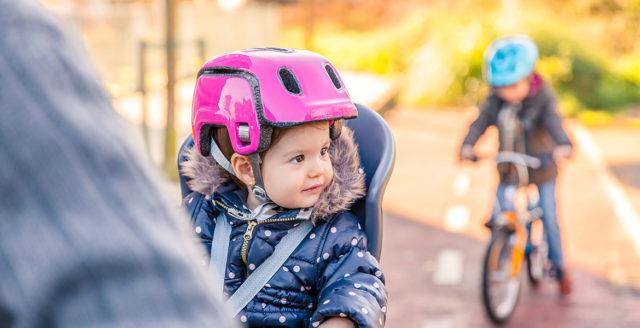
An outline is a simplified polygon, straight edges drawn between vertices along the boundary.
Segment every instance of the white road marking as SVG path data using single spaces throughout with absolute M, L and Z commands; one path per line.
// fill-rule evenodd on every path
M 463 267 L 464 257 L 461 251 L 453 249 L 444 249 L 439 252 L 436 262 L 436 271 L 434 272 L 433 279 L 434 283 L 438 285 L 458 285 L 462 282 L 463 274 Z
M 445 220 L 445 228 L 451 231 L 458 232 L 463 230 L 467 227 L 469 220 L 469 210 L 467 206 L 452 206 L 447 209 Z
M 602 155 L 590 134 L 584 127 L 576 126 L 574 133 L 578 140 L 580 145 L 580 149 L 585 153 L 596 169 L 598 181 L 603 187 L 614 208 L 617 217 L 625 230 L 629 235 L 637 255 L 640 257 L 640 219 L 619 182 L 608 169 L 603 159 Z
M 454 181 L 453 188 L 455 194 L 458 195 L 465 195 L 468 193 L 470 185 L 471 180 L 469 174 L 466 172 L 459 172 L 456 177 Z

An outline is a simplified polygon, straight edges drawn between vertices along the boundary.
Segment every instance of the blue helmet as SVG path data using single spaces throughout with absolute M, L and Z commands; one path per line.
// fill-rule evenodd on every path
M 515 83 L 527 77 L 533 72 L 538 56 L 538 49 L 533 40 L 526 36 L 520 35 L 511 35 L 496 39 L 488 46 L 484 53 L 483 67 L 485 78 L 489 84 L 496 87 L 510 85 Z

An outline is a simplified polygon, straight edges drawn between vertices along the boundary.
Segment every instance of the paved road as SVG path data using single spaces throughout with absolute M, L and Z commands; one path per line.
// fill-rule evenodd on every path
M 397 150 L 396 168 L 385 195 L 385 225 L 382 264 L 387 276 L 390 295 L 389 327 L 481 327 L 490 326 L 482 311 L 479 292 L 481 261 L 489 233 L 481 226 L 489 211 L 497 178 L 493 164 L 484 162 L 474 166 L 458 164 L 455 159 L 456 150 L 468 124 L 475 115 L 473 110 L 455 111 L 420 111 L 396 108 L 386 116 L 396 138 Z M 569 133 L 576 142 L 578 151 L 574 159 L 564 165 L 559 182 L 559 210 L 565 246 L 565 257 L 571 267 L 575 283 L 575 293 L 567 300 L 559 299 L 556 283 L 550 281 L 534 292 L 525 287 L 517 312 L 511 323 L 515 327 L 640 327 L 640 292 L 640 258 L 632 224 L 640 210 L 640 152 L 630 145 L 640 145 L 640 131 L 612 127 L 587 130 L 576 122 L 566 122 Z M 490 153 L 495 146 L 495 131 L 490 131 L 478 146 L 480 152 Z
M 449 328 L 476 327 L 493 327 L 485 316 L 481 305 L 480 286 L 481 264 L 485 245 L 483 241 L 460 234 L 448 232 L 428 224 L 421 223 L 386 212 L 382 264 L 386 276 L 389 293 L 389 307 L 387 327 Z M 602 278 L 580 269 L 574 269 L 573 276 L 577 288 L 573 296 L 566 300 L 559 297 L 556 284 L 552 281 L 547 281 L 538 289 L 534 290 L 527 285 L 523 285 L 521 297 L 517 309 L 507 327 L 638 327 L 640 323 L 640 295 L 613 286 Z M 438 284 L 436 279 L 439 259 L 443 253 L 458 252 L 463 259 L 462 266 L 463 276 L 459 283 L 449 284 Z

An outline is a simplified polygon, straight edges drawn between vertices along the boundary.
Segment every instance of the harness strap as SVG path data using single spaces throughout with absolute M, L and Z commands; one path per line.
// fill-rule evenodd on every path
M 245 281 L 236 291 L 227 302 L 231 310 L 234 317 L 246 306 L 282 266 L 286 260 L 293 252 L 312 229 L 313 225 L 309 220 L 305 220 L 300 224 L 289 231 L 276 246 L 273 254 L 262 263 Z
M 231 310 L 234 317 L 247 305 L 280 268 L 307 235 L 313 229 L 313 225 L 309 218 L 311 213 L 311 209 L 301 209 L 296 218 L 303 220 L 299 225 L 289 230 L 288 234 L 282 238 L 275 248 L 273 254 L 262 263 L 244 282 L 226 302 Z M 211 252 L 211 260 L 209 268 L 210 273 L 217 281 L 222 280 L 216 286 L 214 292 L 218 295 L 222 294 L 222 289 L 224 285 L 224 276 L 225 276 L 231 227 L 223 211 L 218 215 L 212 243 Z
M 211 244 L 211 257 L 209 265 L 209 275 L 219 282 L 214 285 L 214 295 L 222 295 L 224 284 L 224 280 L 226 269 L 227 256 L 228 256 L 229 241 L 231 232 L 231 226 L 225 216 L 224 212 L 221 212 L 217 217 L 214 233 Z

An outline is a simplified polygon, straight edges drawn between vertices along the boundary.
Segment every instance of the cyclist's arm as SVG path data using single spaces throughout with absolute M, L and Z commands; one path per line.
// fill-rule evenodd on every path
M 544 126 L 551 136 L 556 145 L 572 146 L 572 143 L 563 127 L 562 123 L 562 119 L 559 115 L 556 108 L 556 100 L 550 97 L 544 109 L 543 118 L 543 122 Z
M 544 109 L 543 116 L 543 122 L 544 126 L 549 133 L 556 145 L 552 153 L 553 161 L 558 162 L 569 157 L 572 155 L 573 147 L 572 143 L 562 125 L 562 119 L 559 115 L 556 109 L 556 102 L 553 97 L 549 97 L 547 104 Z
M 486 102 L 482 107 L 475 121 L 471 124 L 463 142 L 463 146 L 468 145 L 473 146 L 477 141 L 484 133 L 489 126 L 495 125 L 495 121 L 497 116 L 497 112 L 499 107 L 499 101 L 495 95 L 491 95 Z

